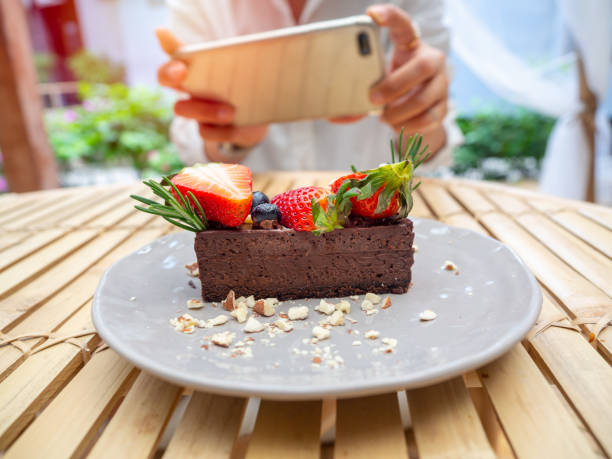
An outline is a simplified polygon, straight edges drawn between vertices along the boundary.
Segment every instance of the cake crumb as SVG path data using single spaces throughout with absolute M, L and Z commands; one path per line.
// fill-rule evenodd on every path
M 332 314 L 335 310 L 335 306 L 331 303 L 329 303 L 323 299 L 321 299 L 319 305 L 315 306 L 315 310 L 324 314 L 328 315 Z
M 233 310 L 230 312 L 231 316 L 235 318 L 239 323 L 243 323 L 247 320 L 248 316 L 248 309 L 245 303 L 239 303 L 237 307 Z
M 373 293 L 368 292 L 365 296 L 365 300 L 367 300 L 373 304 L 377 304 L 380 302 L 381 298 L 381 297 Z
M 290 322 L 283 318 L 281 318 L 272 323 L 277 327 L 277 328 L 285 332 L 289 332 L 293 330 L 293 326 Z
M 434 311 L 430 310 L 423 310 L 419 315 L 420 320 L 423 321 L 429 321 L 434 320 L 437 316 L 437 315 Z
M 360 346 L 362 344 L 361 341 L 357 340 L 356 340 L 352 342 L 352 346 Z
M 259 321 L 253 317 L 250 317 L 247 322 L 244 328 L 244 332 L 249 333 L 255 333 L 260 332 L 264 330 L 264 325 Z
M 380 333 L 379 331 L 375 330 L 369 330 L 365 332 L 364 336 L 366 339 L 370 339 L 373 340 L 378 338 Z
M 348 314 L 351 310 L 351 306 L 349 302 L 345 300 L 341 300 L 335 307 L 337 311 Z
M 316 326 L 312 329 L 312 334 L 318 341 L 328 339 L 330 335 L 330 331 L 320 326 Z
M 197 299 L 189 299 L 186 304 L 188 309 L 200 309 L 204 307 L 204 304 L 201 300 Z
M 370 316 L 373 315 L 378 314 L 379 310 L 377 309 L 370 309 L 364 312 L 366 312 L 366 315 Z
M 367 311 L 373 309 L 374 307 L 373 303 L 369 300 L 368 299 L 364 299 L 361 305 L 361 309 L 364 311 Z
M 392 304 L 392 302 L 390 296 L 387 296 L 383 301 L 383 303 L 381 308 L 384 309 L 388 309 Z
M 224 309 L 228 311 L 232 311 L 235 307 L 235 294 L 233 290 L 230 290 L 225 300 L 222 301 L 222 305 Z
M 308 316 L 308 307 L 306 306 L 295 306 L 297 307 L 293 307 L 289 308 L 288 313 L 288 318 L 291 320 L 303 320 L 307 318 Z
M 223 331 L 225 332 L 220 332 L 213 335 L 211 339 L 212 343 L 218 346 L 228 348 L 231 343 L 235 335 L 235 334 L 228 331 Z
M 187 270 L 189 275 L 196 278 L 199 277 L 199 270 L 197 261 L 190 264 L 184 265 Z
M 444 263 L 443 268 L 444 270 L 451 271 L 455 271 L 457 270 L 457 266 L 452 261 L 446 260 Z
M 258 299 L 253 306 L 253 310 L 259 314 L 268 317 L 275 315 L 275 310 L 273 304 L 266 300 Z

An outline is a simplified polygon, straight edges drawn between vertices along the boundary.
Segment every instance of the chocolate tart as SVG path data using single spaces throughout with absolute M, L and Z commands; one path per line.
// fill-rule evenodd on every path
M 222 301 L 232 289 L 238 297 L 253 295 L 257 298 L 274 297 L 282 300 L 302 298 L 335 297 L 362 294 L 369 292 L 382 293 L 405 293 L 410 286 L 413 260 L 413 224 L 408 218 L 393 221 L 375 222 L 354 221 L 352 226 L 317 236 L 309 232 L 301 232 L 282 227 L 277 229 L 255 229 L 244 226 L 238 229 L 218 229 L 197 232 L 194 245 L 202 288 L 202 296 L 205 301 Z

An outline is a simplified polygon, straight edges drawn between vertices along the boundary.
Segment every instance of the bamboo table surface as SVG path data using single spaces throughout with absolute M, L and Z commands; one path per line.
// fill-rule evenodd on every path
M 0 449 L 6 457 L 244 457 L 254 458 L 319 457 L 612 457 L 612 327 L 607 326 L 612 316 L 612 209 L 482 182 L 425 180 L 416 194 L 412 216 L 431 218 L 490 235 L 513 247 L 539 280 L 545 298 L 540 318 L 528 337 L 499 359 L 469 374 L 426 388 L 356 399 L 298 402 L 250 401 L 246 417 L 247 400 L 192 391 L 159 380 L 135 368 L 99 341 L 91 323 L 90 310 L 92 296 L 103 271 L 121 257 L 175 229 L 159 218 L 135 211 L 128 193 L 145 191 L 142 185 L 53 190 L 0 197 L 0 333 L 0 438 Z M 339 173 L 307 172 L 256 174 L 254 187 L 271 195 L 299 185 L 327 183 Z M 322 441 L 321 432 L 335 426 L 335 441 Z M 407 399 L 409 422 L 400 407 Z

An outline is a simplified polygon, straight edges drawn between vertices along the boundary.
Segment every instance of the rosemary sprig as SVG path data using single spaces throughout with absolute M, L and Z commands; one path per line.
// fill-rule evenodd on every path
M 148 206 L 146 207 L 136 205 L 135 208 L 144 212 L 160 216 L 172 224 L 186 230 L 196 232 L 203 231 L 208 228 L 208 224 L 204 210 L 191 191 L 188 192 L 188 198 L 182 195 L 168 177 L 163 177 L 160 183 L 150 179 L 142 182 L 151 189 L 155 195 L 163 199 L 163 204 L 144 197 L 132 194 L 130 197 Z M 171 193 L 170 189 L 176 193 L 176 196 Z M 170 186 L 169 190 L 164 185 Z

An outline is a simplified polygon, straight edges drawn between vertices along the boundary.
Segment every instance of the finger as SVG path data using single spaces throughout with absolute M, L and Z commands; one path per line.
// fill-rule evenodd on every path
M 448 83 L 445 72 L 441 72 L 431 79 L 423 84 L 417 91 L 396 100 L 386 106 L 381 116 L 382 120 L 387 123 L 393 125 L 402 120 L 412 118 L 424 112 L 439 101 L 448 99 Z
M 241 127 L 230 125 L 224 126 L 202 123 L 199 126 L 199 131 L 201 136 L 204 140 L 216 142 L 229 142 L 241 146 L 247 147 L 255 144 L 261 140 L 265 135 L 267 131 L 267 126 L 263 125 L 245 126 Z
M 380 26 L 389 28 L 389 34 L 391 39 L 397 48 L 406 49 L 413 47 L 415 40 L 418 36 L 411 19 L 407 13 L 395 5 L 389 4 L 384 4 L 380 5 L 374 5 L 368 8 L 365 12 Z
M 185 63 L 177 60 L 171 60 L 162 65 L 158 70 L 157 77 L 160 85 L 176 89 L 181 89 L 180 85 L 187 75 L 187 67 Z
M 386 76 L 382 81 L 371 88 L 370 93 L 370 98 L 373 103 L 380 105 L 391 102 L 427 80 L 437 73 L 444 64 L 444 54 L 434 48 L 428 48 L 422 47 L 416 56 Z
M 392 125 L 395 131 L 399 133 L 402 128 L 404 129 L 404 133 L 411 135 L 415 133 L 425 134 L 434 130 L 441 126 L 448 111 L 448 104 L 446 99 L 441 100 L 424 112 L 415 117 L 400 121 Z
M 367 115 L 348 115 L 346 116 L 342 116 L 329 118 L 328 121 L 338 124 L 346 124 L 353 123 L 362 119 Z
M 201 123 L 220 124 L 230 124 L 234 117 L 234 109 L 231 105 L 221 102 L 196 99 L 180 100 L 175 103 L 174 110 L 176 115 L 196 120 Z
M 169 30 L 165 28 L 160 27 L 155 29 L 155 33 L 161 47 L 167 55 L 173 55 L 176 51 L 182 44 Z

